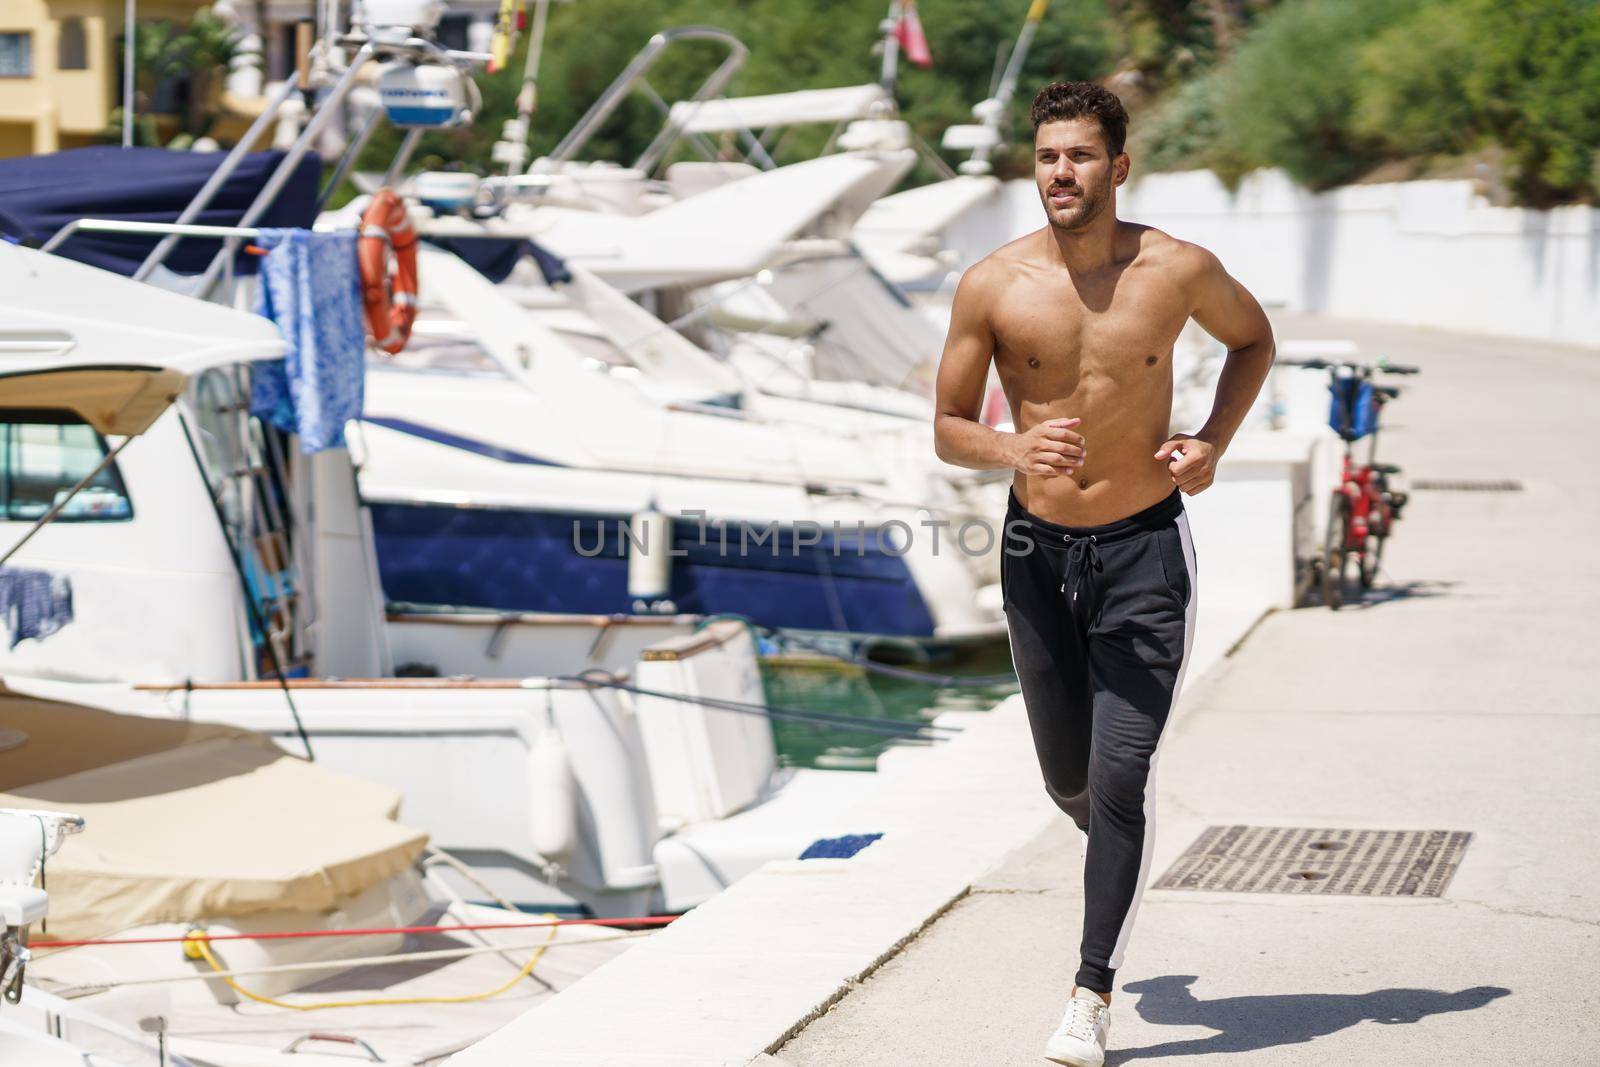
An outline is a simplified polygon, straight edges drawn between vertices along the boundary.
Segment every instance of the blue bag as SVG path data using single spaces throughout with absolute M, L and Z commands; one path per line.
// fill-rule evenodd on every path
M 1378 410 L 1371 381 L 1354 377 L 1338 377 L 1330 383 L 1331 400 L 1329 424 L 1345 441 L 1353 441 L 1369 435 L 1377 429 Z

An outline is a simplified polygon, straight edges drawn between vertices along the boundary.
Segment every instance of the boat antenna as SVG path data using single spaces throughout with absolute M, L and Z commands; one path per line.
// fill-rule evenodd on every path
M 897 75 L 897 68 L 899 39 L 895 32 L 902 14 L 902 0 L 891 0 L 886 18 L 879 26 L 883 36 L 882 43 L 883 55 L 880 78 L 880 82 L 887 93 L 893 97 Z
M 124 23 L 124 66 L 122 84 L 122 110 L 123 116 L 122 147 L 127 148 L 132 147 L 134 124 L 134 96 L 136 0 L 125 0 Z
M 529 152 L 528 145 L 531 134 L 532 117 L 537 105 L 537 84 L 550 0 L 536 0 L 533 24 L 525 65 L 522 86 L 517 98 L 518 116 L 514 130 L 508 130 L 507 141 L 514 135 L 522 151 L 508 154 L 506 176 L 515 176 L 525 168 Z
M 1024 21 L 996 90 L 989 99 L 983 101 L 973 109 L 974 114 L 994 136 L 974 146 L 971 157 L 961 168 L 964 173 L 989 173 L 992 169 L 989 158 L 992 151 L 999 144 L 1002 120 L 1015 94 L 1022 67 L 1039 25 L 1046 13 L 1050 0 L 1032 0 Z

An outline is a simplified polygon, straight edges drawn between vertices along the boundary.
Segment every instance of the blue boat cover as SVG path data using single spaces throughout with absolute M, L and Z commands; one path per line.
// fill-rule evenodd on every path
M 563 261 L 548 250 L 529 239 L 496 236 L 428 235 L 428 242 L 457 256 L 495 284 L 503 282 L 512 272 L 523 256 L 531 256 L 549 285 L 571 282 L 571 275 Z
M 521 238 L 429 235 L 426 239 L 428 243 L 455 255 L 493 283 L 498 284 L 510 276 L 516 265 L 524 255 L 529 254 L 531 242 Z
M 70 221 L 85 217 L 172 223 L 225 158 L 225 153 L 196 153 L 155 148 L 96 146 L 36 156 L 0 159 L 0 235 L 37 248 Z M 249 153 L 193 223 L 235 226 L 284 158 L 284 152 Z M 79 233 L 56 250 L 59 255 L 130 276 L 160 237 Z M 264 227 L 311 227 L 315 217 L 322 162 L 316 153 L 307 153 L 257 225 Z M 164 265 L 178 273 L 193 274 L 204 270 L 218 250 L 219 241 L 188 237 L 178 243 Z M 255 273 L 259 258 L 241 253 L 235 266 L 238 273 Z
M 557 255 L 529 240 L 529 254 L 533 257 L 547 284 L 551 286 L 572 282 L 572 276 L 565 264 Z

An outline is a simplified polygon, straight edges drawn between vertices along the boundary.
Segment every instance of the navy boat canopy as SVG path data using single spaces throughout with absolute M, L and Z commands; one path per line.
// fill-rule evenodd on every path
M 153 148 L 94 146 L 49 154 L 0 160 L 0 235 L 37 248 L 72 220 L 87 218 L 173 223 L 224 159 L 225 153 L 196 153 Z M 284 160 L 285 152 L 270 151 L 247 154 L 193 223 L 223 226 L 237 225 L 256 196 Z M 161 237 L 79 233 L 55 250 L 62 256 L 130 276 Z M 316 153 L 306 153 L 256 226 L 267 227 L 311 227 L 315 217 L 322 162 Z M 202 272 L 221 246 L 218 240 L 194 237 L 181 239 L 163 265 L 184 275 Z M 240 254 L 235 267 L 239 273 L 254 273 L 258 257 Z
M 455 235 L 426 235 L 429 243 L 454 254 L 495 284 L 503 283 L 523 256 L 532 256 L 549 286 L 569 282 L 573 278 L 561 259 L 530 239 L 499 236 Z

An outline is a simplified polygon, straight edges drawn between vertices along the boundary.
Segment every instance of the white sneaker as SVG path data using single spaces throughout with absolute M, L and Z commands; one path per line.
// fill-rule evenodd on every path
M 1070 1067 L 1103 1067 L 1110 1022 L 1109 1007 L 1096 993 L 1080 987 L 1075 991 L 1061 1022 L 1047 1042 L 1044 1055 L 1047 1060 Z

